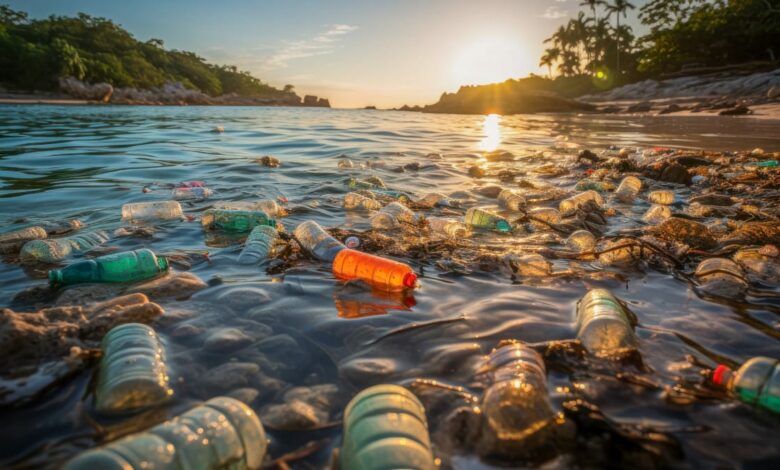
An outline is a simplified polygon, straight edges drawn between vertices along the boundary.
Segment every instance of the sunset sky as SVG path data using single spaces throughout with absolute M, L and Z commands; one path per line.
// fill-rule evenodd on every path
M 537 67 L 543 40 L 578 11 L 579 0 L 263 0 L 140 0 L 124 1 L 86 0 L 5 0 L 12 8 L 26 11 L 35 19 L 53 14 L 71 15 L 81 12 L 109 18 L 125 27 L 138 39 L 161 38 L 167 48 L 190 50 L 215 63 L 235 65 L 276 86 L 293 83 L 299 94 L 313 94 L 328 97 L 334 107 L 393 106 L 434 103 L 443 91 L 455 91 L 460 85 L 496 82 L 547 71 Z M 629 23 L 637 29 L 635 10 L 629 13 Z M 639 8 L 645 1 L 632 2 Z

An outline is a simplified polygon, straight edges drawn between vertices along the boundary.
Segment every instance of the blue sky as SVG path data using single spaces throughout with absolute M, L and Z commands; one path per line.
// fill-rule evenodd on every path
M 579 0 L 210 0 L 22 0 L 0 0 L 15 9 L 26 11 L 34 18 L 55 14 L 70 15 L 80 12 L 110 18 L 127 29 L 138 39 L 160 38 L 166 47 L 193 51 L 212 62 L 236 65 L 277 86 L 292 82 L 300 94 L 307 93 L 328 97 L 335 107 L 359 107 L 370 105 L 385 107 L 435 102 L 443 91 L 455 91 L 462 84 L 491 82 L 545 72 L 537 66 L 543 40 L 578 11 Z M 636 10 L 629 14 L 629 23 L 636 25 Z M 636 0 L 637 8 L 646 1 Z

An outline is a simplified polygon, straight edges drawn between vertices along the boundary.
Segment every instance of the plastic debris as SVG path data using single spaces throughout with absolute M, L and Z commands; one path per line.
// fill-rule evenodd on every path
M 93 282 L 102 283 L 112 283 L 135 282 L 151 278 L 168 271 L 169 265 L 166 257 L 158 256 L 148 249 L 137 250 L 111 254 L 93 259 L 75 262 L 62 269 L 48 271 L 49 283 L 54 287 Z
M 245 243 L 244 247 L 238 257 L 238 263 L 243 264 L 255 264 L 267 259 L 270 253 L 278 234 L 276 228 L 265 225 L 258 225 L 252 229 Z
M 626 312 L 622 306 L 610 292 L 604 289 L 592 289 L 578 302 L 576 323 L 577 337 L 591 354 L 599 356 L 610 356 L 627 349 L 635 349 L 637 345 L 637 340 L 630 321 Z
M 764 357 L 756 357 L 747 361 L 736 372 L 724 365 L 720 365 L 712 372 L 711 379 L 714 384 L 727 389 L 737 398 L 744 403 L 771 411 L 780 414 L 780 360 Z
M 180 204 L 176 201 L 157 201 L 153 202 L 129 203 L 122 206 L 122 221 L 140 222 L 161 221 L 167 220 L 183 219 L 183 212 Z
M 416 288 L 417 276 L 409 266 L 403 263 L 362 252 L 345 248 L 335 256 L 332 267 L 334 275 L 339 278 L 345 280 L 358 279 L 363 281 L 375 288 L 385 291 L 399 291 Z

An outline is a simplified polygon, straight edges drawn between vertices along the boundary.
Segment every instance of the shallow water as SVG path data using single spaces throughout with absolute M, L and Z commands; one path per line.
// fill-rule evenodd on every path
M 162 302 L 167 314 L 187 310 L 202 318 L 206 327 L 272 328 L 274 335 L 288 335 L 298 343 L 295 352 L 266 350 L 256 345 L 228 354 L 204 354 L 197 339 L 171 337 L 175 323 L 157 327 L 173 359 L 176 396 L 170 406 L 144 414 L 120 428 L 120 421 L 93 417 L 88 371 L 31 406 L 0 409 L 0 467 L 55 465 L 75 452 L 107 438 L 105 433 L 143 429 L 191 406 L 192 402 L 231 391 L 202 388 L 196 380 L 204 371 L 230 361 L 253 362 L 259 353 L 272 365 L 264 373 L 289 385 L 335 384 L 339 390 L 329 420 L 339 421 L 341 406 L 362 387 L 383 382 L 407 383 L 414 378 L 436 379 L 451 385 L 471 387 L 473 364 L 504 338 L 535 342 L 574 338 L 574 304 L 591 287 L 606 287 L 626 302 L 638 318 L 637 334 L 647 371 L 630 370 L 658 386 L 641 387 L 616 379 L 622 364 L 567 374 L 555 369 L 548 374 L 550 395 L 557 404 L 574 394 L 599 406 L 611 420 L 669 432 L 680 444 L 682 466 L 780 465 L 780 446 L 774 438 L 780 428 L 779 419 L 722 399 L 675 405 L 664 399 L 664 386 L 674 386 L 684 367 L 689 354 L 712 366 L 717 356 L 741 362 L 757 354 L 780 358 L 780 305 L 772 299 L 737 305 L 699 297 L 686 283 L 651 268 L 622 272 L 623 279 L 588 275 L 604 269 L 593 263 L 582 263 L 583 275 L 516 282 L 503 272 L 442 273 L 434 265 L 406 259 L 422 275 L 413 302 L 373 295 L 336 282 L 326 266 L 310 263 L 271 277 L 258 267 L 236 264 L 240 246 L 210 247 L 198 221 L 162 225 L 152 239 L 126 238 L 108 242 L 126 249 L 149 247 L 156 251 L 209 250 L 210 261 L 193 267 L 192 272 L 215 285 L 186 300 Z M 521 157 L 543 152 L 545 162 L 553 162 L 582 148 L 601 150 L 611 145 L 726 150 L 780 150 L 780 122 L 730 118 L 559 116 L 503 117 L 428 115 L 414 113 L 283 108 L 202 107 L 91 107 L 1 106 L 0 113 L 0 226 L 3 232 L 44 221 L 78 217 L 92 229 L 113 230 L 120 226 L 120 207 L 124 203 L 171 199 L 165 184 L 204 179 L 216 193 L 210 201 L 182 205 L 195 218 L 213 202 L 287 197 L 292 214 L 281 221 L 289 232 L 300 222 L 312 218 L 326 227 L 369 229 L 367 214 L 347 213 L 341 206 L 345 177 L 381 176 L 389 188 L 414 194 L 463 192 L 497 180 L 469 178 L 467 171 L 481 151 L 502 148 Z M 271 432 L 273 458 L 313 440 L 330 439 L 305 461 L 322 468 L 340 437 L 340 426 L 315 431 Z M 38 274 L 4 261 L 0 265 L 0 306 L 6 307 L 20 290 L 46 282 Z M 461 317 L 466 320 L 439 324 L 370 344 L 392 329 L 415 322 Z M 358 163 L 385 161 L 386 168 L 342 170 L 336 166 L 343 155 Z M 459 468 L 490 468 L 469 454 L 452 460 Z M 649 205 L 640 202 L 615 221 L 637 220 Z M 264 168 L 253 160 L 271 154 L 283 162 L 280 168 Z M 252 405 L 262 416 L 263 407 L 280 400 L 262 393 Z M 397 173 L 389 170 L 415 161 L 423 164 L 422 170 Z M 577 179 L 570 175 L 548 181 L 570 189 Z M 472 202 L 487 205 L 496 203 L 471 192 Z M 522 159 L 502 166 L 523 170 L 525 164 Z M 516 242 L 505 237 L 498 242 L 505 251 Z M 425 158 L 430 151 L 443 154 L 442 161 Z M 495 236 L 484 234 L 477 241 L 493 244 Z M 560 260 L 553 262 L 556 272 L 569 268 Z M 374 315 L 345 319 L 360 310 Z M 679 197 L 687 198 L 691 190 L 676 188 Z M 225 127 L 224 134 L 210 132 L 216 125 Z

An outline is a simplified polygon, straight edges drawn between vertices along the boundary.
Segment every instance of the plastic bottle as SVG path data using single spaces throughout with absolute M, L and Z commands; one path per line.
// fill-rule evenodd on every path
M 378 229 L 389 229 L 398 227 L 403 223 L 413 224 L 417 222 L 417 215 L 411 210 L 399 202 L 392 202 L 384 207 L 371 217 L 370 221 L 373 228 Z
M 39 226 L 35 226 L 0 234 L 0 244 L 11 243 L 21 243 L 32 240 L 47 238 L 47 233 L 45 229 Z
M 469 230 L 467 226 L 457 220 L 451 218 L 437 217 L 430 217 L 426 219 L 429 225 L 431 232 L 453 238 L 463 238 L 469 236 Z
M 228 468 L 235 470 L 255 470 L 261 468 L 267 447 L 267 440 L 263 427 L 254 411 L 240 401 L 226 397 L 216 397 L 172 419 L 143 432 L 133 434 L 98 448 L 83 452 L 67 463 L 63 470 L 139 470 L 144 469 L 189 470 L 195 469 L 212 470 Z
M 597 191 L 589 190 L 575 195 L 561 201 L 559 205 L 559 212 L 562 214 L 567 214 L 575 211 L 579 207 L 591 201 L 595 202 L 600 207 L 604 206 L 604 201 Z
M 740 266 L 732 260 L 725 258 L 710 258 L 702 261 L 697 267 L 694 275 L 700 284 L 700 288 L 707 293 L 724 297 L 729 297 L 738 295 L 747 289 L 748 285 L 745 281 L 745 276 Z
M 401 291 L 407 289 L 412 289 L 416 286 L 417 276 L 409 266 L 403 263 L 354 250 L 343 248 L 336 256 L 333 262 L 332 269 L 335 276 L 344 280 L 359 279 L 380 290 L 387 291 Z
M 126 204 L 122 206 L 122 220 L 127 221 L 138 221 L 142 222 L 146 221 L 183 219 L 183 214 L 181 206 L 178 201 L 156 201 L 154 202 L 132 203 Z
M 94 282 L 109 283 L 134 282 L 151 278 L 168 271 L 169 267 L 167 259 L 161 256 L 156 256 L 150 249 L 141 249 L 132 251 L 111 254 L 93 259 L 75 262 L 60 270 L 49 270 L 48 277 L 52 287 L 65 286 L 74 284 Z
M 279 204 L 273 199 L 263 199 L 254 202 L 248 201 L 243 201 L 220 203 L 214 205 L 214 209 L 232 210 L 251 211 L 262 211 L 271 218 L 280 216 L 283 212 L 283 210 Z
M 643 216 L 642 218 L 645 222 L 653 224 L 657 224 L 662 222 L 672 216 L 672 213 L 670 208 L 664 205 L 653 205 Z
M 148 326 L 137 323 L 130 323 L 114 327 L 104 336 L 101 343 L 102 354 L 95 393 L 96 410 L 103 413 L 116 413 L 160 404 L 170 399 L 174 394 L 170 386 L 163 345 L 154 330 Z
M 382 204 L 374 199 L 367 197 L 355 192 L 350 192 L 344 196 L 344 207 L 347 209 L 378 210 L 382 208 Z
M 396 469 L 436 470 L 433 458 L 424 407 L 414 395 L 404 388 L 396 385 L 377 385 L 364 390 L 355 396 L 349 403 L 344 412 L 344 436 L 340 456 L 340 470 L 373 470 Z
M 238 257 L 238 263 L 243 264 L 256 264 L 266 259 L 269 255 L 278 234 L 276 229 L 271 226 L 260 225 L 253 228 L 246 240 L 244 247 Z
M 592 289 L 578 302 L 576 323 L 577 337 L 589 353 L 599 356 L 608 356 L 628 348 L 636 348 L 637 340 L 627 313 L 619 302 L 607 289 Z
M 754 279 L 774 285 L 780 283 L 780 257 L 777 256 L 777 249 L 773 247 L 764 247 L 760 248 L 748 248 L 739 250 L 733 255 L 733 259 Z
M 600 192 L 604 192 L 609 191 L 614 189 L 615 187 L 613 183 L 591 179 L 584 179 L 577 182 L 574 189 L 577 191 L 583 191 L 592 190 Z
M 202 220 L 203 227 L 207 229 L 219 229 L 231 232 L 249 232 L 255 227 L 261 225 L 276 227 L 276 221 L 268 216 L 265 212 L 261 211 L 236 210 L 220 209 L 209 209 L 203 213 Z
M 542 222 L 552 225 L 560 224 L 562 219 L 561 214 L 556 208 L 541 207 L 539 208 L 535 208 L 529 211 L 528 215 L 531 220 L 531 225 L 538 229 L 542 230 L 549 229 L 549 226 Z
M 173 190 L 172 193 L 173 198 L 177 200 L 200 199 L 206 199 L 210 197 L 213 193 L 209 188 L 200 186 L 196 186 L 192 187 L 178 187 Z
M 599 262 L 605 266 L 613 266 L 611 265 L 624 266 L 631 265 L 636 263 L 642 259 L 642 248 L 640 244 L 630 239 L 619 239 L 606 242 L 600 250 L 598 257 Z
M 592 233 L 586 230 L 577 230 L 568 237 L 565 242 L 565 246 L 571 250 L 580 253 L 594 250 L 596 245 L 596 238 Z
M 380 178 L 376 177 L 370 177 L 364 180 L 359 180 L 355 178 L 349 178 L 346 183 L 349 188 L 356 189 L 363 189 L 384 188 L 386 187 L 384 183 Z
M 39 224 L 46 232 L 49 236 L 69 233 L 84 228 L 85 224 L 78 219 L 71 219 L 67 220 L 46 221 Z
M 526 277 L 548 277 L 551 273 L 551 265 L 541 254 L 529 254 L 518 256 L 514 254 L 510 254 L 505 257 L 505 261 L 516 274 Z
M 497 197 L 499 206 L 508 210 L 515 211 L 524 211 L 526 204 L 526 199 L 521 195 L 509 189 L 504 189 L 499 193 L 498 198 Z
M 673 204 L 676 198 L 674 191 L 662 190 L 655 190 L 657 191 L 652 191 L 647 195 L 647 199 L 650 203 L 664 205 L 669 205 Z
M 764 357 L 755 357 L 743 364 L 736 372 L 724 365 L 719 365 L 713 372 L 711 379 L 714 384 L 727 389 L 742 402 L 780 414 L 780 360 Z
M 325 231 L 316 221 L 306 221 L 298 225 L 292 234 L 302 247 L 318 259 L 322 261 L 330 262 L 334 260 L 336 256 L 340 251 L 345 249 L 344 245 Z
M 349 169 L 354 167 L 355 166 L 353 162 L 349 159 L 345 158 L 339 160 L 337 166 L 341 169 Z
M 105 232 L 99 231 L 94 232 L 77 235 L 67 238 L 53 239 L 33 240 L 26 243 L 21 250 L 21 259 L 25 262 L 30 262 L 55 263 L 68 257 L 74 252 L 84 252 L 103 244 L 110 238 Z
M 528 346 L 520 343 L 512 343 L 494 350 L 488 357 L 483 370 L 489 372 L 491 384 L 484 393 L 481 407 L 485 418 L 484 423 L 492 434 L 502 441 L 521 443 L 547 426 L 555 417 L 547 394 L 546 375 L 544 363 L 540 355 Z
M 455 202 L 445 195 L 438 193 L 429 193 L 424 196 L 416 201 L 418 205 L 426 207 L 451 207 L 456 206 Z
M 628 176 L 623 179 L 615 192 L 615 195 L 617 199 L 625 203 L 630 203 L 636 198 L 642 188 L 642 184 L 640 179 L 634 176 Z
M 508 221 L 501 217 L 478 207 L 473 207 L 468 209 L 464 217 L 464 221 L 465 225 L 481 229 L 495 230 L 502 232 L 509 232 L 512 228 Z

